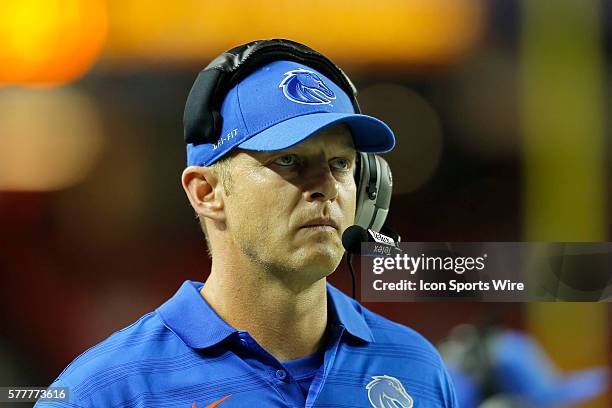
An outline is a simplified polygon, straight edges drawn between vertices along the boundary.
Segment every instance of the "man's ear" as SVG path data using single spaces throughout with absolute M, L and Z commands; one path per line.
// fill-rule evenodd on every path
M 216 172 L 209 167 L 189 166 L 182 172 L 182 185 L 193 208 L 199 216 L 208 218 L 215 222 L 225 222 L 224 199 L 222 184 L 218 178 Z

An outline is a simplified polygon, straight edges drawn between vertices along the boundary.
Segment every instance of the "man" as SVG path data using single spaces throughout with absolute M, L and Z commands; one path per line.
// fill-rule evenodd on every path
M 374 314 L 327 283 L 325 278 L 336 269 L 343 255 L 341 233 L 353 223 L 356 206 L 355 164 L 356 151 L 381 152 L 390 150 L 396 142 L 390 129 L 376 118 L 355 114 L 348 96 L 325 75 L 297 62 L 278 60 L 258 68 L 226 93 L 220 111 L 224 122 L 216 142 L 188 145 L 188 166 L 182 174 L 182 185 L 200 221 L 212 256 L 212 268 L 205 284 L 187 280 L 164 305 L 79 356 L 52 385 L 69 387 L 71 407 L 403 407 L 456 407 L 453 388 L 438 353 L 425 339 L 412 330 Z

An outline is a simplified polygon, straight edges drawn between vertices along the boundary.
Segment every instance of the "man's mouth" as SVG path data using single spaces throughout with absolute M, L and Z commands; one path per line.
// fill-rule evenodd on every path
M 333 219 L 329 218 L 317 218 L 312 220 L 311 220 L 302 226 L 300 229 L 307 228 L 311 229 L 330 230 L 338 230 L 338 225 Z

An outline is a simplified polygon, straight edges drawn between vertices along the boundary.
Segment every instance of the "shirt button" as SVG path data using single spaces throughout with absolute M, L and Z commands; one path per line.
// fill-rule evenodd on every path
M 276 376 L 279 380 L 283 380 L 287 377 L 287 373 L 283 370 L 280 370 L 280 369 L 276 371 Z

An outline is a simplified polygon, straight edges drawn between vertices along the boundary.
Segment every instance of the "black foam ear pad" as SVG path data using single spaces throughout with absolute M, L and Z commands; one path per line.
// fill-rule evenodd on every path
M 376 163 L 376 156 L 373 154 L 367 154 L 367 164 L 370 170 L 368 180 L 363 179 L 363 182 L 367 182 L 367 185 L 365 191 L 367 195 L 370 200 L 376 200 L 378 192 L 378 178 L 379 174 L 378 169 Z
M 215 135 L 219 133 L 221 128 L 219 121 L 221 116 L 218 111 L 209 109 L 210 103 L 214 96 L 219 79 L 222 74 L 219 70 L 204 70 L 199 73 L 189 94 L 185 108 L 183 117 L 184 133 L 185 142 L 190 143 L 197 144 L 209 142 L 211 135 Z

